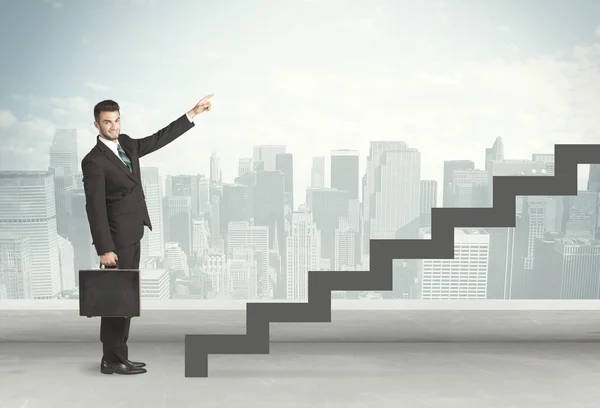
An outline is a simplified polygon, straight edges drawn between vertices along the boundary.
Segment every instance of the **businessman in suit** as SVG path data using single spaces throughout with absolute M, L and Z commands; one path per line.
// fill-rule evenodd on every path
M 143 236 L 145 226 L 152 230 L 142 185 L 139 158 L 156 151 L 170 143 L 195 126 L 194 121 L 195 116 L 211 109 L 210 94 L 203 98 L 191 109 L 183 115 L 155 133 L 147 137 L 136 139 L 120 132 L 120 108 L 117 102 L 106 100 L 98 103 L 94 109 L 94 126 L 98 129 L 97 143 L 82 160 L 83 183 L 86 199 L 86 210 L 94 246 L 102 264 L 107 267 L 126 269 L 138 269 L 140 260 L 140 242 Z M 129 360 L 127 342 L 129 336 L 130 318 L 116 317 L 101 317 L 100 338 L 103 345 L 103 356 L 101 362 L 101 373 L 138 374 L 146 372 L 145 363 Z

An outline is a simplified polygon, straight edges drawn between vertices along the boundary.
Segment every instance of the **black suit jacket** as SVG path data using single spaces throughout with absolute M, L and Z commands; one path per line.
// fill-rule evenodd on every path
M 86 210 L 94 246 L 98 255 L 131 245 L 142 239 L 145 225 L 152 229 L 142 186 L 139 159 L 165 146 L 195 126 L 184 114 L 164 128 L 149 136 L 136 140 L 125 134 L 120 134 L 118 140 L 123 149 L 129 156 L 133 166 L 133 174 L 129 169 L 97 136 L 97 144 L 82 160 L 83 183 L 86 199 Z

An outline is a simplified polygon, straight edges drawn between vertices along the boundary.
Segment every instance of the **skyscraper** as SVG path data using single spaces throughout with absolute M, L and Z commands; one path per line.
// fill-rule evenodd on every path
M 64 168 L 64 176 L 72 176 L 79 170 L 79 166 L 77 152 L 78 147 L 77 138 L 77 133 L 75 129 L 57 129 L 55 132 L 52 144 L 49 149 L 50 157 L 50 168 Z
M 163 198 L 160 178 L 158 168 L 154 167 L 144 167 L 142 170 L 142 183 L 145 194 L 149 216 L 153 227 L 152 231 L 146 230 L 141 242 L 141 256 L 143 260 L 146 257 L 164 257 L 164 239 Z
M 422 259 L 418 281 L 421 299 L 486 299 L 486 292 L 489 251 L 489 236 L 484 230 L 476 228 L 456 228 L 455 233 L 455 254 L 453 259 Z M 431 229 L 423 228 L 421 233 L 420 239 L 431 240 Z
M 420 167 L 421 163 L 420 152 L 412 147 L 401 150 L 390 150 L 382 154 L 380 165 L 376 170 L 374 198 L 373 202 L 375 215 L 372 219 L 371 232 L 371 239 L 416 239 L 418 235 L 420 212 Z
M 335 150 L 331 152 L 331 162 L 330 166 L 331 178 L 331 188 L 333 188 L 349 192 L 349 199 L 358 199 L 359 195 L 359 151 L 343 149 L 341 150 Z
M 431 218 L 432 208 L 437 207 L 437 181 L 433 180 L 421 180 L 420 185 L 420 218 L 419 227 L 427 227 L 431 226 Z
M 492 148 L 486 148 L 485 167 L 485 171 L 490 171 L 490 165 L 492 161 L 500 161 L 504 160 L 504 145 L 501 137 L 497 137 L 494 142 Z
M 74 187 L 74 176 L 79 169 L 77 153 L 77 134 L 75 129 L 56 129 L 52 144 L 49 149 L 50 163 L 49 170 L 54 173 L 55 187 L 55 199 L 57 223 L 57 232 L 64 237 L 68 237 L 69 225 L 72 214 L 70 203 Z
M 293 155 L 289 153 L 276 154 L 276 170 L 281 171 L 284 176 L 284 205 L 289 206 L 291 212 L 294 208 L 294 197 L 293 190 L 294 186 Z
M 454 198 L 455 191 L 454 187 L 455 181 L 455 171 L 466 170 L 473 170 L 475 166 L 473 161 L 467 160 L 451 160 L 447 161 L 444 161 L 443 186 L 443 200 L 442 207 L 455 207 Z
M 286 147 L 283 145 L 259 145 L 254 147 L 253 154 L 253 162 L 262 162 L 262 170 L 268 171 L 272 171 L 276 170 L 276 156 L 279 154 L 286 154 Z
M 311 174 L 311 181 L 310 188 L 325 188 L 325 168 L 324 157 L 320 156 L 318 157 L 313 157 L 312 161 Z
M 320 233 L 312 217 L 312 213 L 305 209 L 293 213 L 290 234 L 287 238 L 287 257 L 286 261 L 287 279 L 287 300 L 306 300 L 308 295 L 308 272 L 312 270 L 318 270 L 320 262 Z
M 365 178 L 363 180 L 364 188 L 363 193 L 362 218 L 363 222 L 362 229 L 362 234 L 363 241 L 362 246 L 363 250 L 363 254 L 368 254 L 370 250 L 369 240 L 373 238 L 372 231 L 373 221 L 376 216 L 376 210 L 375 205 L 377 196 L 377 192 L 381 192 L 381 181 L 379 177 L 381 173 L 378 169 L 380 167 L 382 157 L 386 151 L 408 149 L 408 145 L 402 141 L 371 141 L 369 155 L 367 158 Z M 419 178 L 416 182 L 419 183 Z
M 54 188 L 54 183 L 52 173 L 47 171 L 1 171 L 0 176 L 0 232 L 7 232 L 29 238 L 31 261 L 32 297 L 38 299 L 48 299 L 56 297 L 61 292 L 61 282 L 58 245 Z

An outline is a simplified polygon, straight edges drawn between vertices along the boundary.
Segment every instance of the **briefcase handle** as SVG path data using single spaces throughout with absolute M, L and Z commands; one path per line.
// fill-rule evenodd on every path
M 103 265 L 105 270 L 107 268 L 110 269 L 116 269 L 114 268 L 118 269 L 119 267 L 119 263 L 117 258 L 116 265 L 117 266 L 113 266 L 107 267 L 100 262 L 99 264 L 99 268 L 102 269 L 103 269 Z

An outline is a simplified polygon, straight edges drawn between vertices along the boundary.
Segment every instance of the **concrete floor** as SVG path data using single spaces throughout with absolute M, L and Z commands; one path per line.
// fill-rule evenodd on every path
M 261 408 L 316 407 L 339 408 L 366 407 L 555 408 L 598 407 L 600 397 L 600 302 L 466 302 L 453 303 L 407 303 L 340 307 L 332 312 L 332 323 L 271 323 L 270 355 L 209 355 L 208 378 L 186 378 L 184 372 L 184 334 L 245 333 L 245 305 L 218 307 L 198 304 L 196 310 L 144 310 L 143 315 L 133 320 L 129 345 L 131 359 L 148 363 L 148 373 L 136 376 L 102 375 L 99 370 L 101 347 L 99 339 L 99 319 L 80 317 L 74 304 L 47 303 L 48 307 L 32 304 L 0 303 L 0 408 L 51 408 L 140 407 L 149 408 L 228 407 Z
M 209 356 L 209 378 L 185 378 L 183 372 L 183 345 L 176 343 L 132 343 L 130 347 L 130 357 L 148 362 L 148 373 L 136 376 L 103 375 L 98 370 L 99 346 L 91 343 L 0 343 L 0 407 L 6 408 L 163 407 L 173 408 L 202 407 L 286 408 L 291 407 L 401 407 L 406 408 L 437 407 L 501 407 L 562 408 L 597 407 L 600 399 L 600 345 L 596 343 L 372 343 L 274 343 L 270 355 L 223 355 Z

